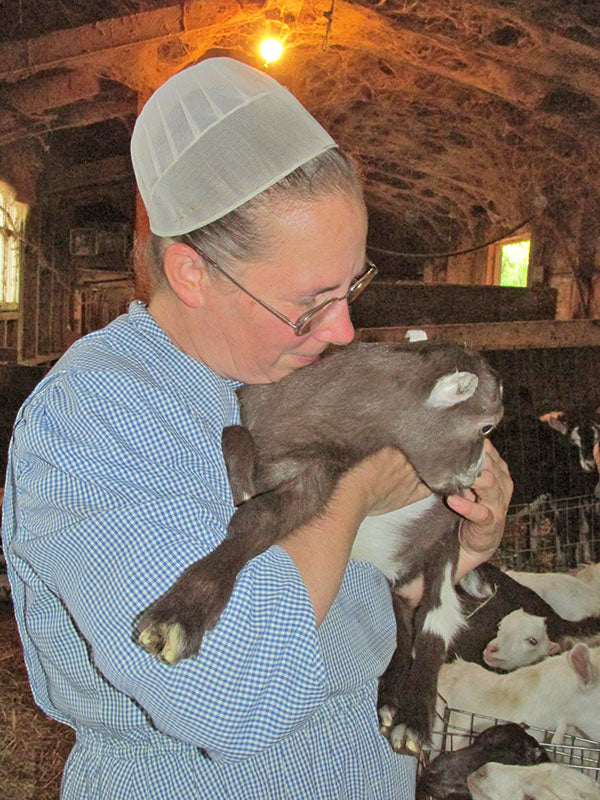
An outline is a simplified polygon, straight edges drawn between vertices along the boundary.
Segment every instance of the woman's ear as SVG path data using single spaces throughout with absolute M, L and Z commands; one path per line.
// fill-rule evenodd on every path
M 205 266 L 201 258 L 193 249 L 182 243 L 175 243 L 168 246 L 163 257 L 165 275 L 172 289 L 180 300 L 187 306 L 191 308 L 197 308 L 203 304 L 203 285 L 206 278 Z

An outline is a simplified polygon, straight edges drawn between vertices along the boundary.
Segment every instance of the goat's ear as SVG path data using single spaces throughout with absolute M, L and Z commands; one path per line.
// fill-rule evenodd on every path
M 553 411 L 539 416 L 539 420 L 548 424 L 552 428 L 558 431 L 562 434 L 566 434 L 568 431 L 568 426 L 567 426 L 564 412 L 558 411 Z
M 475 393 L 479 379 L 475 374 L 468 372 L 464 372 L 455 371 L 439 378 L 436 382 L 424 405 L 431 407 L 448 408 L 467 400 Z
M 222 433 L 222 448 L 232 492 L 234 504 L 237 506 L 249 499 L 256 493 L 254 480 L 257 455 L 255 443 L 248 429 L 240 425 L 225 427 Z
M 593 670 L 588 647 L 582 643 L 578 643 L 569 651 L 568 658 L 570 665 L 584 684 L 589 684 L 593 678 Z

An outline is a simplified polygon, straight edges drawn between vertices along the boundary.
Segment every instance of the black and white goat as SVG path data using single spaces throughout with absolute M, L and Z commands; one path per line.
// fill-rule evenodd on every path
M 425 342 L 407 344 L 356 344 L 333 350 L 316 363 L 272 384 L 243 386 L 238 392 L 243 425 L 224 429 L 223 448 L 237 510 L 230 521 L 226 538 L 212 553 L 187 569 L 175 584 L 143 614 L 138 624 L 140 645 L 171 664 L 198 652 L 205 632 L 216 624 L 229 598 L 237 575 L 246 562 L 321 512 L 343 472 L 384 446 L 399 447 L 434 494 L 412 506 L 363 521 L 352 556 L 373 561 L 397 587 L 423 574 L 425 591 L 414 622 L 416 634 L 413 642 L 405 607 L 398 598 L 398 646 L 382 682 L 379 701 L 391 711 L 388 720 L 392 744 L 402 748 L 406 736 L 413 746 L 428 740 L 435 707 L 437 672 L 446 648 L 463 621 L 453 582 L 458 552 L 457 517 L 443 502 L 443 496 L 470 486 L 482 468 L 484 438 L 502 417 L 501 388 L 496 375 L 479 355 L 459 348 Z
M 493 726 L 480 733 L 472 744 L 459 750 L 443 752 L 436 756 L 423 771 L 419 779 L 418 790 L 438 800 L 471 800 L 471 794 L 467 785 L 467 777 L 488 762 L 517 765 L 532 765 L 550 761 L 545 750 L 534 737 L 526 733 L 524 726 L 516 723 L 507 723 Z
M 525 387 L 520 387 L 507 402 L 507 414 L 491 438 L 494 444 L 509 466 L 515 485 L 511 508 L 529 528 L 529 541 L 523 549 L 530 551 L 534 559 L 538 550 L 548 551 L 547 528 L 554 532 L 553 543 L 557 568 L 574 567 L 578 561 L 589 562 L 599 555 L 594 549 L 593 532 L 593 497 L 597 491 L 598 473 L 593 456 L 593 448 L 598 439 L 600 420 L 595 410 L 573 407 L 566 410 L 539 414 L 535 411 L 531 395 Z
M 560 648 L 551 648 L 552 652 L 559 652 L 577 641 L 595 642 L 594 637 L 600 634 L 600 615 L 590 616 L 576 621 L 565 619 L 558 615 L 548 603 L 530 588 L 518 582 L 494 565 L 487 563 L 476 568 L 462 581 L 461 586 L 474 596 L 484 601 L 468 616 L 467 623 L 457 634 L 448 654 L 450 658 L 457 656 L 467 661 L 505 671 L 515 668 L 500 663 L 489 650 L 485 659 L 484 650 L 497 635 L 498 627 L 507 616 L 519 610 L 544 620 L 544 627 L 551 642 L 560 644 Z M 531 648 L 532 654 L 538 655 L 538 640 Z M 535 663 L 536 657 L 527 663 Z
M 539 416 L 540 420 L 563 435 L 577 451 L 580 466 L 583 471 L 589 473 L 595 473 L 597 468 L 593 453 L 594 448 L 600 437 L 600 409 L 595 407 L 578 406 L 562 411 L 550 411 Z

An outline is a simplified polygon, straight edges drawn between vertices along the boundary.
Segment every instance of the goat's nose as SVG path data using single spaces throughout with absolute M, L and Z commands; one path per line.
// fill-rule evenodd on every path
M 498 652 L 498 648 L 497 646 L 493 644 L 489 644 L 486 648 L 486 651 L 489 653 L 494 653 Z

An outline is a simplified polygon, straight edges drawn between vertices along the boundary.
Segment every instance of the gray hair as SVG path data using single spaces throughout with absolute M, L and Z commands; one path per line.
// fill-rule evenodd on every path
M 357 166 L 353 159 L 337 148 L 328 150 L 297 168 L 278 182 L 237 208 L 212 223 L 181 236 L 161 237 L 151 233 L 148 245 L 148 256 L 151 284 L 154 289 L 167 286 L 163 265 L 163 256 L 169 245 L 189 239 L 200 250 L 215 261 L 226 261 L 242 262 L 260 258 L 270 241 L 268 212 L 276 202 L 281 209 L 298 201 L 314 200 L 333 195 L 348 195 L 364 205 L 362 185 Z

